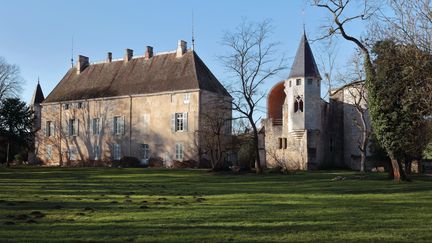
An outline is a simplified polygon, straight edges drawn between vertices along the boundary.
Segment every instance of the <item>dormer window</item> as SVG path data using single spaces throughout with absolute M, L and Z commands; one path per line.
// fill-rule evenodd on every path
M 301 79 L 296 79 L 296 84 L 297 86 L 301 85 Z

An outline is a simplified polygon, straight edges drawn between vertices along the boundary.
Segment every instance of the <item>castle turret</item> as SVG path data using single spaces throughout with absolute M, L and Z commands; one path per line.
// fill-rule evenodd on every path
M 321 96 L 320 85 L 321 77 L 311 49 L 307 39 L 306 34 L 303 34 L 288 78 L 285 82 L 285 91 L 287 95 L 286 102 L 288 109 L 288 132 L 292 132 L 308 130 L 319 130 L 321 127 Z
M 41 127 L 41 105 L 40 105 L 44 100 L 45 99 L 40 84 L 39 79 L 34 93 L 30 103 L 30 106 L 34 113 L 34 131 L 36 131 L 40 129 Z

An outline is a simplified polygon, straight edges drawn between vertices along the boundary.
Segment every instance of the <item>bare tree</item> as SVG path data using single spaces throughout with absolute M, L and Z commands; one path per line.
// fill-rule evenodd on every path
M 432 0 L 412 0 L 408 1 L 404 0 L 387 0 L 387 5 L 388 7 L 386 12 L 380 10 L 376 17 L 376 21 L 374 21 L 369 36 L 375 40 L 392 39 L 401 44 L 413 45 L 420 49 L 420 50 L 432 53 Z
M 253 23 L 244 21 L 232 32 L 227 32 L 223 38 L 223 44 L 230 49 L 228 54 L 221 57 L 222 61 L 228 72 L 232 74 L 231 80 L 229 88 L 233 97 L 233 108 L 241 118 L 246 119 L 252 129 L 255 154 L 255 165 L 257 173 L 261 173 L 262 171 L 260 160 L 258 144 L 258 131 L 257 124 L 259 120 L 256 116 L 258 105 L 265 95 L 261 88 L 265 81 L 274 76 L 286 67 L 283 64 L 283 57 L 279 60 L 275 57 L 277 53 L 276 51 L 277 43 L 268 41 L 272 31 L 272 27 L 269 21 L 264 21 L 260 23 Z
M 231 148 L 231 135 L 232 131 L 231 124 L 232 116 L 231 99 L 226 97 L 215 96 L 203 101 L 204 103 L 203 107 L 208 108 L 200 113 L 200 124 L 199 128 L 196 132 L 196 142 L 195 146 L 201 155 L 210 160 L 212 170 L 218 170 L 226 168 L 225 160 Z
M 357 139 L 358 149 L 359 149 L 361 158 L 360 163 L 360 171 L 363 172 L 365 171 L 365 163 L 367 155 L 367 150 L 369 143 L 370 137 L 372 132 L 369 120 L 368 109 L 367 103 L 368 105 L 367 93 L 365 85 L 365 75 L 361 58 L 360 59 L 358 55 L 354 55 L 350 61 L 348 65 L 347 72 L 343 75 L 343 79 L 346 82 L 345 89 L 347 91 L 349 103 L 352 105 L 357 114 L 357 116 L 352 117 L 354 125 L 357 127 L 361 135 Z
M 3 101 L 5 98 L 10 97 L 16 97 L 21 89 L 21 86 L 23 82 L 22 78 L 20 76 L 20 70 L 18 66 L 16 65 L 10 64 L 2 57 L 0 57 L 0 101 Z
M 331 90 L 339 84 L 336 77 L 336 73 L 338 68 L 336 61 L 337 57 L 337 44 L 335 39 L 328 39 L 328 41 L 323 42 L 320 53 L 319 58 L 319 64 L 320 68 L 324 74 L 323 82 L 326 87 L 326 93 L 323 99 L 329 98 L 331 94 Z
M 406 38 L 416 45 L 414 40 L 428 40 L 431 32 L 426 28 L 424 24 L 418 24 L 412 22 L 414 18 L 410 18 L 408 13 L 413 13 L 412 9 L 422 9 L 418 13 L 423 13 L 426 24 L 430 19 L 430 1 L 424 0 L 425 1 L 417 0 L 413 1 L 391 0 L 388 1 L 390 8 L 396 9 L 395 13 L 387 15 L 383 13 L 380 9 L 373 4 L 373 0 L 352 1 L 350 0 L 311 0 L 313 5 L 327 10 L 331 16 L 331 20 L 327 22 L 329 24 L 326 28 L 328 31 L 319 39 L 323 39 L 340 34 L 344 39 L 353 43 L 361 50 L 364 58 L 364 68 L 366 75 L 366 86 L 375 85 L 377 76 L 376 72 L 373 66 L 371 57 L 366 40 L 352 36 L 346 30 L 346 26 L 350 23 L 356 20 L 366 20 L 372 17 L 380 16 L 387 20 L 387 26 L 391 26 L 400 33 L 415 33 L 415 31 L 411 32 L 410 27 L 415 30 L 414 26 L 420 26 L 416 28 L 426 30 L 426 37 L 422 38 L 415 34 L 409 35 Z M 388 151 L 391 158 L 392 172 L 392 176 L 394 180 L 399 181 L 404 172 L 401 166 L 401 162 L 394 156 L 393 152 Z M 397 20 L 386 17 L 387 16 L 394 16 Z M 374 30 L 374 34 L 383 32 Z M 356 3 L 360 4 L 361 7 L 353 5 Z M 395 36 L 399 36 L 394 30 L 392 33 L 396 33 Z M 431 96 L 426 93 L 427 99 Z M 405 6 L 406 1 L 410 3 Z M 405 13 L 405 15 L 401 15 L 398 13 Z M 429 105 L 426 109 L 431 109 Z M 416 46 L 421 48 L 421 45 Z M 349 9 L 350 7 L 355 9 Z M 432 102 L 426 103 L 431 104 Z
M 373 21 L 368 36 L 375 41 L 386 39 L 393 39 L 396 43 L 401 44 L 414 46 L 423 52 L 432 54 L 432 0 L 412 0 L 408 1 L 400 0 L 387 0 L 388 11 L 384 12 L 380 11 L 376 16 L 376 21 Z M 430 115 L 432 114 L 432 96 L 427 94 L 432 93 L 432 82 L 424 80 L 422 84 L 425 94 L 417 98 L 421 99 L 420 103 L 427 104 L 421 109 Z

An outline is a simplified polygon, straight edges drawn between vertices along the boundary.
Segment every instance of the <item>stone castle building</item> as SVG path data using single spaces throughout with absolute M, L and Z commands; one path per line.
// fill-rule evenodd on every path
M 265 160 L 268 167 L 281 166 L 286 166 L 290 169 L 317 169 L 327 167 L 334 167 L 358 169 L 360 153 L 358 143 L 361 131 L 355 124 L 358 114 L 354 111 L 354 106 L 358 100 L 357 93 L 351 91 L 354 86 L 347 85 L 333 91 L 328 102 L 321 98 L 321 77 L 305 33 L 301 39 L 290 73 L 287 79 L 280 82 L 273 86 L 268 95 L 267 104 L 267 118 L 262 120 L 261 143 L 264 148 L 261 152 L 262 160 Z M 365 106 L 364 99 L 360 105 Z
M 231 116 L 231 96 L 193 50 L 187 49 L 186 41 L 179 41 L 176 51 L 154 54 L 152 47 L 148 46 L 144 56 L 134 56 L 132 50 L 127 49 L 123 58 L 114 60 L 111 53 L 107 54 L 107 59 L 101 62 L 90 63 L 89 58 L 80 55 L 75 66 L 69 70 L 49 95 L 45 99 L 38 83 L 33 103 L 36 119 L 35 156 L 46 165 L 68 165 L 89 162 L 93 163 L 119 160 L 125 156 L 138 158 L 142 163 L 147 163 L 152 159 L 156 159 L 169 166 L 172 161 L 199 160 L 206 156 L 201 150 L 203 138 L 196 133 L 206 126 L 203 117 L 210 112 L 217 111 L 229 120 Z M 226 137 L 230 136 L 231 125 L 229 121 L 225 125 Z

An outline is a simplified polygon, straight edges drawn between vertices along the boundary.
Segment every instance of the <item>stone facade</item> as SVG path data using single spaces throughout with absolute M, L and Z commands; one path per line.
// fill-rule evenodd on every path
M 282 166 L 287 168 L 304 170 L 330 167 L 358 169 L 359 165 L 358 160 L 360 152 L 358 146 L 358 140 L 361 134 L 356 122 L 359 118 L 354 106 L 358 98 L 359 85 L 345 86 L 332 92 L 328 103 L 321 98 L 321 78 L 305 34 L 302 39 L 288 79 L 278 83 L 270 90 L 268 97 L 268 117 L 262 120 L 263 132 L 260 137 L 264 144 L 266 152 L 261 154 L 268 167 Z M 361 106 L 365 107 L 365 100 L 361 100 Z M 367 117 L 368 126 L 370 126 L 369 118 Z
M 185 89 L 173 89 L 161 92 L 147 92 L 140 94 L 135 94 L 67 100 L 50 100 L 50 95 L 41 105 L 40 130 L 36 132 L 35 147 L 36 156 L 46 165 L 56 165 L 67 166 L 75 164 L 90 165 L 121 159 L 125 156 L 138 158 L 144 164 L 153 159 L 163 162 L 168 168 L 174 160 L 182 161 L 187 160 L 198 161 L 206 155 L 200 152 L 201 141 L 197 134 L 205 125 L 200 118 L 211 110 L 219 110 L 226 118 L 226 137 L 230 137 L 231 97 L 225 93 L 199 88 L 205 84 L 199 84 L 197 88 Z M 187 51 L 183 40 L 179 44 L 180 51 L 175 52 L 172 61 L 176 66 L 178 62 L 190 62 L 186 60 L 180 60 Z M 78 62 L 77 73 L 78 80 L 81 75 L 86 75 L 87 70 L 92 68 L 92 64 L 83 65 Z M 128 50 L 123 66 L 133 62 L 132 51 Z M 150 62 L 153 54 L 145 56 L 144 62 Z M 212 77 L 203 80 L 198 82 L 209 82 Z M 59 91 L 54 90 L 52 97 Z M 204 71 L 211 72 L 205 67 Z

